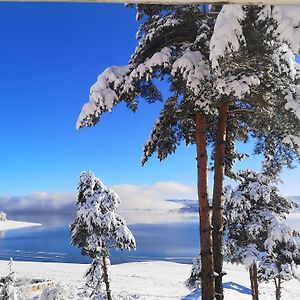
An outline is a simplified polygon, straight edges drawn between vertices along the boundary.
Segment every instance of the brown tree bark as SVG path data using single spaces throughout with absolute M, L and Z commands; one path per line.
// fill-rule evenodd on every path
M 249 267 L 249 272 L 250 280 L 251 288 L 252 300 L 256 299 L 255 298 L 254 290 L 253 279 L 253 273 L 252 266 Z
M 280 300 L 281 298 L 281 279 L 282 278 L 278 277 L 274 279 L 275 283 L 276 291 L 275 290 L 276 294 L 276 300 Z
M 253 281 L 254 287 L 256 298 L 255 300 L 258 300 L 259 298 L 258 280 L 258 276 L 257 265 L 256 262 L 253 266 Z
M 104 255 L 102 255 L 103 272 L 103 277 L 106 288 L 107 300 L 112 300 L 111 292 L 110 287 L 108 272 L 108 268 L 106 262 L 106 256 Z
M 219 118 L 217 123 L 216 134 L 214 164 L 214 174 L 213 197 L 213 214 L 212 218 L 213 232 L 213 250 L 214 272 L 218 274 L 215 278 L 215 285 L 216 299 L 220 300 L 224 299 L 223 290 L 222 277 L 224 276 L 223 269 L 223 209 L 223 192 L 224 186 L 225 164 L 225 151 L 226 131 L 228 115 L 228 104 L 223 104 L 219 109 Z
M 252 300 L 259 300 L 258 287 L 257 269 L 257 265 L 256 264 L 252 264 L 249 269 L 250 279 L 251 286 Z
M 196 136 L 197 158 L 197 172 L 198 182 L 197 186 L 198 190 L 199 212 L 200 228 L 200 238 L 201 260 L 202 267 L 201 274 L 202 300 L 211 300 L 215 299 L 214 278 L 213 276 L 214 272 L 212 248 L 212 238 L 211 215 L 211 211 L 208 200 L 208 163 L 207 158 L 206 135 L 205 137 L 206 129 L 206 121 L 204 113 L 196 112 Z

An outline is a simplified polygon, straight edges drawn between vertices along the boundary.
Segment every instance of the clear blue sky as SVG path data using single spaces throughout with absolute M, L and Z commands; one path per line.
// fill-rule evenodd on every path
M 180 147 L 179 151 L 162 164 L 152 158 L 144 168 L 140 165 L 142 147 L 148 136 L 153 123 L 159 114 L 160 104 L 148 105 L 141 104 L 139 112 L 133 114 L 123 105 L 118 106 L 112 114 L 106 114 L 96 127 L 76 131 L 75 124 L 83 103 L 88 100 L 89 88 L 100 72 L 110 65 L 125 65 L 136 45 L 135 34 L 138 25 L 135 20 L 135 9 L 129 9 L 121 4 L 110 4 L 0 3 L 0 36 L 1 40 L 0 57 L 0 87 L 1 107 L 0 130 L 1 141 L 0 172 L 0 195 L 21 195 L 36 191 L 59 192 L 70 192 L 76 189 L 79 173 L 83 170 L 93 170 L 108 185 L 123 183 L 142 184 L 150 184 L 160 181 L 173 180 L 185 184 L 196 185 L 196 164 L 194 147 Z M 287 172 L 285 176 L 295 189 L 290 194 L 297 194 L 295 174 L 300 177 L 299 167 L 294 173 Z M 260 162 L 256 159 L 247 164 L 257 168 Z

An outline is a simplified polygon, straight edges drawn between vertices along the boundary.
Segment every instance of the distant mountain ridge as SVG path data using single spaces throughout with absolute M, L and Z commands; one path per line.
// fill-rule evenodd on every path
M 293 201 L 300 202 L 300 196 L 289 196 L 287 197 Z
M 181 204 L 183 207 L 178 209 L 177 211 L 180 213 L 194 213 L 198 212 L 198 201 L 189 199 L 168 199 L 167 201 Z
M 183 205 L 183 207 L 178 209 L 177 211 L 180 213 L 197 213 L 199 208 L 198 206 L 198 202 L 197 200 L 187 199 L 168 199 L 166 200 L 172 202 L 177 203 Z M 300 206 L 300 196 L 288 196 L 287 198 L 291 199 L 290 200 L 295 202 L 299 204 Z M 300 210 L 300 208 L 296 210 Z

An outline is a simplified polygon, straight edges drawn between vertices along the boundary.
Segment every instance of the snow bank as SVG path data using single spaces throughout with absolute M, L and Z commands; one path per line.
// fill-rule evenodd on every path
M 8 220 L 6 221 L 0 221 L 0 231 L 10 230 L 15 229 L 25 228 L 28 227 L 39 226 L 42 224 L 37 223 L 23 222 Z

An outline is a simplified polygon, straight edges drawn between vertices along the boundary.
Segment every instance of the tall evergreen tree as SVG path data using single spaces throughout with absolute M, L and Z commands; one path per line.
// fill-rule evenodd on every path
M 91 289 L 92 291 L 89 296 L 92 299 L 99 300 L 103 300 L 103 295 L 101 287 L 102 282 L 105 282 L 106 292 L 104 299 L 110 300 L 112 299 L 110 287 L 109 271 L 108 270 L 110 262 L 109 259 L 110 253 L 110 249 L 114 248 L 122 250 L 134 250 L 136 246 L 134 237 L 128 228 L 124 219 L 115 212 L 120 203 L 120 199 L 116 193 L 109 189 L 91 172 L 83 172 L 80 176 L 80 180 L 78 188 L 78 198 L 77 205 L 78 207 L 77 218 L 71 226 L 71 243 L 76 246 L 82 249 L 82 254 L 89 256 L 93 259 L 91 265 L 85 274 L 87 291 Z
M 228 134 L 233 135 L 239 131 L 243 131 L 246 139 L 250 136 L 255 138 L 256 145 L 255 152 L 264 154 L 267 161 L 268 172 L 272 171 L 274 175 L 280 171 L 283 165 L 291 166 L 292 162 L 296 156 L 300 157 L 300 132 L 299 105 L 300 101 L 299 86 L 299 66 L 295 61 L 293 51 L 299 52 L 299 41 L 297 33 L 299 33 L 299 20 L 296 16 L 294 10 L 300 8 L 260 6 L 224 6 L 218 16 L 210 46 L 210 58 L 215 74 L 215 87 L 222 96 L 219 108 L 219 117 L 216 131 L 214 164 L 213 225 L 213 246 L 215 271 L 221 275 L 216 278 L 216 292 L 222 295 L 222 264 L 223 220 L 222 216 L 223 206 L 223 198 L 224 174 L 226 170 L 226 140 Z M 235 140 L 230 138 L 229 146 Z M 291 41 L 294 35 L 296 40 Z M 230 120 L 233 116 L 234 120 Z
M 194 5 L 188 6 L 179 5 L 174 6 L 140 5 L 138 9 L 138 19 L 144 20 L 138 31 L 139 44 L 126 70 L 122 75 L 123 80 L 119 80 L 120 76 L 111 75 L 112 68 L 104 72 L 92 88 L 90 102 L 84 106 L 76 127 L 96 124 L 102 112 L 112 109 L 110 108 L 121 100 L 128 102 L 128 93 L 130 106 L 135 110 L 137 103 L 135 99 L 139 96 L 148 95 L 156 95 L 156 98 L 147 98 L 149 103 L 160 98 L 152 79 L 157 78 L 165 78 L 170 82 L 172 94 L 166 102 L 158 120 L 153 128 L 149 139 L 144 148 L 143 165 L 156 150 L 160 160 L 164 159 L 170 154 L 176 151 L 178 144 L 183 140 L 188 144 L 193 143 L 197 144 L 199 209 L 200 218 L 202 269 L 202 293 L 203 299 L 214 299 L 214 293 L 211 227 L 211 210 L 208 203 L 207 162 L 207 121 L 213 118 L 213 111 L 210 106 L 213 91 L 210 80 L 209 53 L 209 39 L 213 29 L 215 14 L 207 11 L 205 6 Z M 113 99 L 110 103 L 104 99 L 107 95 L 108 88 Z

